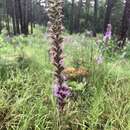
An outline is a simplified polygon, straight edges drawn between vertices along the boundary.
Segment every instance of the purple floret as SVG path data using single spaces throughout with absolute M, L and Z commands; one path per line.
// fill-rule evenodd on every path
M 110 39 L 111 37 L 111 33 L 112 35 L 111 31 L 107 31 L 109 32 L 106 32 L 105 37 Z
M 112 28 L 111 24 L 108 24 L 106 32 L 104 36 L 104 41 L 106 42 L 111 39 L 112 32 Z
M 64 83 L 60 86 L 59 84 L 55 84 L 54 87 L 53 92 L 55 97 L 57 97 L 57 101 L 59 106 L 59 108 L 63 109 L 63 108 L 65 104 L 65 99 L 69 97 L 70 95 L 70 90 L 66 83 Z

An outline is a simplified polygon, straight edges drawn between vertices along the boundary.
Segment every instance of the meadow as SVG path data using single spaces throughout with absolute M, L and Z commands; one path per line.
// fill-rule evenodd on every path
M 74 78 L 68 80 L 69 87 L 71 88 L 72 94 L 66 105 L 63 113 L 59 113 L 56 104 L 55 98 L 52 93 L 53 69 L 49 56 L 49 52 L 50 44 L 44 28 L 37 26 L 35 29 L 33 34 L 26 36 L 22 35 L 11 37 L 12 38 L 6 36 L 4 30 L 0 36 L 0 130 L 130 130 L 130 41 L 127 42 L 127 47 L 120 51 L 114 51 L 113 46 L 117 43 L 113 40 L 110 40 L 107 49 L 103 45 L 102 37 L 100 34 L 98 40 L 90 37 L 87 37 L 83 34 L 77 34 L 69 35 L 68 33 L 64 33 L 64 48 L 65 66 L 72 72 L 67 72 Z M 87 75 L 82 75 L 82 70 L 78 77 L 73 68 L 78 68 L 85 71 Z

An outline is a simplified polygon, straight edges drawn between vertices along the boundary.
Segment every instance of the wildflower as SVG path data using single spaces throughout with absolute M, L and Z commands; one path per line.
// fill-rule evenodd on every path
M 61 35 L 63 31 L 64 28 L 62 24 L 63 14 L 62 16 L 63 2 L 64 4 L 63 0 L 49 0 L 48 3 L 49 7 L 48 12 L 49 20 L 48 25 L 49 29 L 49 33 L 52 40 L 52 47 L 50 51 L 50 57 L 52 62 L 55 67 L 55 74 L 54 72 L 55 79 L 54 83 L 53 92 L 54 95 L 57 99 L 58 107 L 60 111 L 62 111 L 64 107 L 66 102 L 65 100 L 69 97 L 70 93 L 70 90 L 66 83 L 66 79 L 64 75 L 63 76 L 64 67 L 64 63 L 63 50 L 62 45 L 63 41 L 63 37 Z
M 99 55 L 96 59 L 97 64 L 102 64 L 104 59 L 102 55 Z
M 68 74 L 73 73 L 77 72 L 76 71 L 76 69 L 72 67 L 68 67 L 70 68 L 66 68 L 64 71 L 64 73 Z
M 58 105 L 60 108 L 58 109 L 62 110 L 63 110 L 63 109 L 65 105 L 66 104 L 65 99 L 70 96 L 71 92 L 70 94 L 70 90 L 66 83 L 64 83 L 61 85 L 58 83 L 57 82 L 54 86 L 53 91 L 55 97 L 56 95 L 57 99 Z
M 80 78 L 83 78 L 89 76 L 89 74 L 88 70 L 85 69 L 87 68 L 81 67 L 77 68 L 69 67 L 70 68 L 65 68 L 64 73 L 69 80 L 76 80 Z
M 112 33 L 112 28 L 111 24 L 108 24 L 106 33 L 105 34 L 103 39 L 105 43 L 106 42 L 107 43 L 109 39 L 110 41 Z

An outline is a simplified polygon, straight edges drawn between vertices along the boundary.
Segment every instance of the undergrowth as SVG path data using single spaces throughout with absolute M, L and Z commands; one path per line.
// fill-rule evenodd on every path
M 0 37 L 1 46 L 0 51 L 0 130 L 129 130 L 130 128 L 130 74 L 129 49 L 130 47 L 128 43 L 128 48 L 123 50 L 123 52 L 112 55 L 109 53 L 115 53 L 108 50 L 104 53 L 103 58 L 104 56 L 102 64 L 97 64 L 96 57 L 100 56 L 101 52 L 99 47 L 96 44 L 95 39 L 91 38 L 87 38 L 83 35 L 73 35 L 71 36 L 65 35 L 64 49 L 65 61 L 66 67 L 73 67 L 77 68 L 80 67 L 84 67 L 89 73 L 86 77 L 82 77 L 82 79 L 73 81 L 69 80 L 69 85 L 72 91 L 72 95 L 69 100 L 67 106 L 66 104 L 65 112 L 59 115 L 55 101 L 52 92 L 53 68 L 50 63 L 49 54 L 49 43 L 46 35 L 42 29 L 35 29 L 34 34 L 27 37 L 21 35 L 15 37 L 9 38 L 3 34 Z

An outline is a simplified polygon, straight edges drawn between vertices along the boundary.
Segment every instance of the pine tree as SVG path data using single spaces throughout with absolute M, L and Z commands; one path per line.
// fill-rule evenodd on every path
M 121 31 L 119 35 L 118 44 L 119 47 L 122 48 L 124 48 L 122 47 L 126 44 L 125 43 L 128 33 L 129 26 L 130 24 L 130 0 L 126 0 L 124 11 L 124 13 L 122 19 Z

